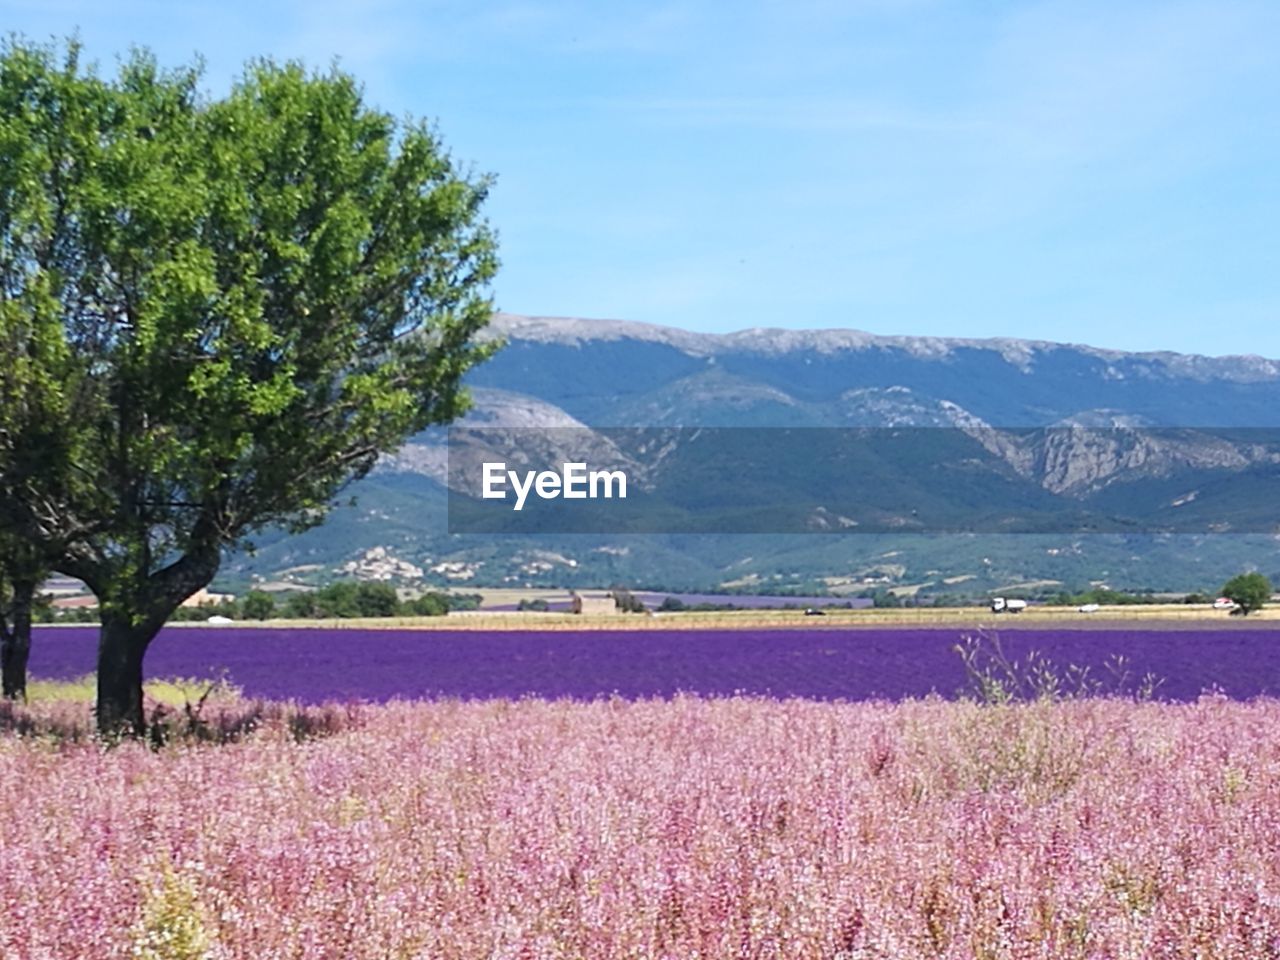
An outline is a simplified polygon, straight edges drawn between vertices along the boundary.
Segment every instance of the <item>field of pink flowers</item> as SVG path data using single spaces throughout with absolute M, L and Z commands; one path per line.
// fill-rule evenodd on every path
M 321 737 L 302 740 L 274 722 L 233 743 L 105 747 L 35 735 L 0 735 L 0 955 L 8 960 L 122 958 L 569 960 L 736 958 L 1053 958 L 1260 958 L 1280 956 L 1280 702 L 1206 698 L 1184 706 L 1102 699 L 998 707 L 936 701 L 854 704 L 689 697 L 668 701 L 507 701 L 404 703 L 364 708 Z

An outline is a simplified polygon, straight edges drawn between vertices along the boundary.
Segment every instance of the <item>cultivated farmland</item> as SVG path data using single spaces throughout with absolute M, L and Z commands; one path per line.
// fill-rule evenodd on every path
M 224 677 L 249 695 L 311 702 L 432 697 L 493 698 L 532 696 L 589 699 L 616 693 L 625 697 L 670 696 L 680 692 L 725 696 L 737 693 L 849 700 L 955 695 L 968 681 L 955 645 L 976 632 L 972 628 L 896 629 L 526 630 L 522 631 L 202 628 L 165 628 L 148 653 L 148 671 L 161 677 Z M 1243 623 L 1209 629 L 1021 629 L 1004 631 L 999 639 L 1010 658 L 1024 660 L 1036 650 L 1064 671 L 1072 664 L 1086 669 L 1110 691 L 1133 692 L 1148 673 L 1162 681 L 1154 692 L 1161 699 L 1193 700 L 1209 689 L 1240 698 L 1280 693 L 1280 629 Z M 33 644 L 32 672 L 39 676 L 68 680 L 92 671 L 97 635 L 92 628 L 43 628 Z M 1116 657 L 1126 657 L 1123 681 L 1113 675 Z

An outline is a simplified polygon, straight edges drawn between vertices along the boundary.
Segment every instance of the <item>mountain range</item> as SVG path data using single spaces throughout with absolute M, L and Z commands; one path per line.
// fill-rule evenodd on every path
M 324 526 L 300 535 L 265 534 L 253 555 L 231 557 L 218 583 L 229 588 L 314 582 L 345 575 L 463 586 L 628 586 L 672 589 L 892 591 L 920 595 L 1107 586 L 1175 591 L 1212 587 L 1238 569 L 1280 570 L 1280 540 L 1274 535 L 1280 458 L 1280 362 L 1259 357 L 1132 353 L 1029 340 L 879 336 L 854 330 L 759 330 L 710 335 L 632 322 L 497 314 L 488 332 L 505 346 L 469 377 L 474 409 L 450 434 L 436 428 L 414 438 L 346 492 L 356 503 L 340 506 Z M 451 479 L 447 463 L 480 458 L 494 429 L 547 438 L 569 434 L 599 462 L 644 460 L 618 439 L 629 428 L 671 431 L 665 470 L 644 474 L 674 521 L 657 533 L 449 533 L 445 520 Z M 786 525 L 745 528 L 788 532 L 724 533 L 743 527 L 689 524 L 690 485 L 679 480 L 714 470 L 713 444 L 689 442 L 695 427 L 798 431 L 826 428 L 927 441 L 967 470 L 903 468 L 920 457 L 900 454 L 879 472 L 851 475 L 801 446 L 777 457 L 791 489 L 807 491 Z M 985 521 L 969 533 L 931 533 L 958 502 L 981 505 Z M 998 520 L 1009 503 L 1025 504 L 1039 523 L 1011 528 L 1046 532 L 1001 534 Z M 738 500 L 775 504 L 782 495 L 739 476 L 729 487 Z M 905 492 L 935 522 L 915 524 L 895 507 Z M 1110 518 L 1109 534 L 1093 533 L 1078 517 Z M 698 508 L 729 511 L 731 497 L 709 506 L 701 493 Z M 560 452 L 546 439 L 540 455 L 554 461 Z

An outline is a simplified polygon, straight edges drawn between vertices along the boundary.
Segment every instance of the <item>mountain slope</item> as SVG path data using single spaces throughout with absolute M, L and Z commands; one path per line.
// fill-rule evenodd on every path
M 972 340 L 876 336 L 851 330 L 755 330 L 726 335 L 700 334 L 640 324 L 573 319 L 529 318 L 499 313 L 492 330 L 507 339 L 507 347 L 474 374 L 471 382 L 539 397 L 592 424 L 645 426 L 661 423 L 732 425 L 743 422 L 738 407 L 745 392 L 805 412 L 792 425 L 835 425 L 846 421 L 840 402 L 850 391 L 906 388 L 924 400 L 949 401 L 997 426 L 1043 426 L 1102 407 L 1164 426 L 1275 426 L 1280 408 L 1280 362 L 1256 357 L 1204 357 L 1165 353 L 1130 354 L 1080 346 L 1008 339 Z M 683 419 L 690 378 L 707 377 L 697 411 L 704 420 Z M 718 392 L 724 399 L 719 407 L 711 400 Z
M 1109 428 L 1275 427 L 1280 419 L 1280 362 L 1256 357 L 1201 357 L 1164 353 L 1133 354 L 1038 341 L 886 337 L 850 330 L 753 330 L 718 336 L 617 321 L 523 317 L 500 313 L 491 328 L 507 345 L 469 378 L 478 404 L 455 432 L 454 457 L 484 456 L 483 429 L 718 426 L 951 428 L 974 445 L 988 478 L 999 477 L 1001 502 L 1049 503 L 1046 497 L 1092 498 L 1089 508 L 1131 514 L 1176 510 L 1209 524 L 1219 514 L 1255 524 L 1277 481 L 1274 449 L 1244 440 L 1222 441 L 1196 433 L 1117 434 Z M 339 509 L 329 523 L 300 537 L 265 535 L 255 557 L 233 559 L 222 579 L 238 586 L 301 565 L 304 579 L 321 578 L 383 546 L 439 583 L 606 585 L 617 580 L 637 586 L 706 588 L 836 585 L 842 590 L 888 586 L 937 592 L 991 589 L 1017 582 L 1056 580 L 1076 586 L 1104 579 L 1118 586 L 1180 589 L 1212 584 L 1243 566 L 1280 571 L 1280 544 L 1270 536 L 914 536 L 899 534 L 816 536 L 542 534 L 528 537 L 449 534 L 445 521 L 446 451 L 442 429 L 415 438 L 351 491 L 358 505 Z M 939 478 L 903 473 L 895 481 L 919 501 L 945 512 L 961 475 Z M 667 484 L 689 483 L 714 463 L 690 448 L 669 459 Z M 841 504 L 818 496 L 808 516 L 817 527 L 839 528 Z M 837 484 L 837 476 L 814 472 L 814 496 Z M 630 454 L 615 447 L 598 447 L 599 456 L 620 462 Z M 866 483 L 890 488 L 895 477 L 867 475 Z M 980 499 L 998 488 L 976 485 L 971 494 Z

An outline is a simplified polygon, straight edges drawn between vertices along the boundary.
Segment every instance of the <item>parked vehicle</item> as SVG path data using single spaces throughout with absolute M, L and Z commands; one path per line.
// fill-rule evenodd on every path
M 1027 601 L 1022 599 L 996 597 L 991 600 L 991 608 L 994 613 L 1021 613 L 1027 606 Z

